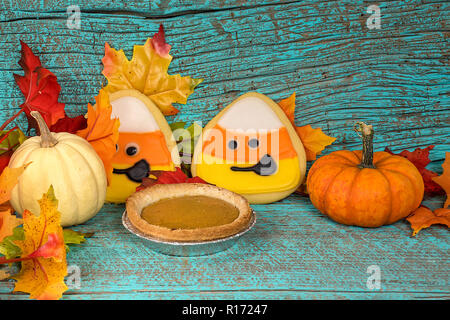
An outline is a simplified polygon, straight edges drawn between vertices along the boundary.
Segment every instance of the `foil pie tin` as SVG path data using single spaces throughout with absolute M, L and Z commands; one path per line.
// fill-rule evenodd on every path
M 143 233 L 133 226 L 129 220 L 126 210 L 125 210 L 122 216 L 122 223 L 127 230 L 138 237 L 142 239 L 143 243 L 151 249 L 160 253 L 173 256 L 195 256 L 210 255 L 227 249 L 234 245 L 240 237 L 250 230 L 256 224 L 256 215 L 252 209 L 252 216 L 249 225 L 242 231 L 234 235 L 228 237 L 210 241 L 188 242 L 167 241 L 151 237 Z

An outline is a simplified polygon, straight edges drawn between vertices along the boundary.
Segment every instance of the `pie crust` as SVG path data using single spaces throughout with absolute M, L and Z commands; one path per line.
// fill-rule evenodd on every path
M 195 183 L 182 183 L 178 184 L 158 184 L 133 194 L 126 200 L 126 207 L 128 218 L 133 226 L 143 233 L 151 237 L 167 241 L 176 241 L 191 242 L 215 240 L 232 236 L 247 228 L 251 223 L 253 212 L 247 200 L 242 196 L 231 191 L 211 185 Z M 195 196 L 200 195 L 216 198 L 232 204 L 237 208 L 239 213 L 237 218 L 230 223 L 222 225 L 210 227 L 193 229 L 171 229 L 164 227 L 150 224 L 141 217 L 142 210 L 150 204 L 162 199 L 173 198 L 185 196 Z

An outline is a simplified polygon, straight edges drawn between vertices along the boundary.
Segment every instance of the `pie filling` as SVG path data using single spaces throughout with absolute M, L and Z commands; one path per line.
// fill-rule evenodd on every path
M 185 196 L 161 199 L 147 206 L 142 210 L 141 217 L 150 224 L 171 229 L 195 229 L 219 226 L 228 224 L 234 221 L 239 215 L 239 210 L 232 204 L 226 201 L 216 198 L 200 195 L 193 196 Z

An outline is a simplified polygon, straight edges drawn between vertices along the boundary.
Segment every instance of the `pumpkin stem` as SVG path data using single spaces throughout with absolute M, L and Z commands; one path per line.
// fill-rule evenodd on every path
M 41 144 L 40 142 L 41 147 L 46 148 L 55 146 L 58 142 L 53 136 L 48 127 L 46 123 L 41 115 L 38 111 L 31 111 L 30 113 L 36 121 L 39 127 L 41 140 Z
M 354 130 L 359 133 L 363 143 L 362 158 L 361 164 L 358 166 L 361 168 L 375 168 L 373 161 L 373 141 L 374 131 L 372 125 L 368 125 L 363 122 L 357 122 L 354 127 Z

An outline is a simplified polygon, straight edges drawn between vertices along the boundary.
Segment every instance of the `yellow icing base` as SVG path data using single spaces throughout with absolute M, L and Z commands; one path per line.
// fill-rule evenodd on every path
M 224 164 L 222 159 L 216 158 L 209 155 L 202 154 L 201 162 L 196 165 L 196 174 L 200 177 L 208 182 L 246 196 L 259 194 L 266 195 L 272 193 L 284 193 L 287 191 L 295 190 L 301 182 L 302 178 L 300 166 L 298 157 L 280 160 L 277 161 L 278 170 L 275 174 L 268 176 L 261 176 L 253 172 L 237 172 L 229 169 L 236 164 Z M 247 166 L 239 164 L 239 168 Z
M 129 196 L 136 191 L 136 188 L 141 184 L 132 181 L 124 174 L 113 174 L 109 186 L 107 187 L 106 200 L 107 202 L 118 203 L 124 203 Z M 170 166 L 152 166 L 151 170 L 174 171 L 174 166 L 172 165 Z M 113 167 L 117 169 L 125 169 L 131 166 L 129 165 L 117 164 L 113 164 Z

